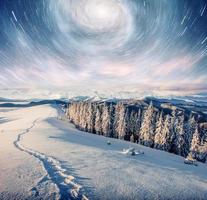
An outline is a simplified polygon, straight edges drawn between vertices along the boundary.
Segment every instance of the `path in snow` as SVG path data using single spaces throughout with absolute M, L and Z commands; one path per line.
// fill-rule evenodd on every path
M 54 105 L 42 105 L 40 106 L 16 109 L 5 112 L 0 112 L 2 118 L 7 120 L 0 124 L 0 188 L 0 199 L 8 200 L 13 199 L 23 200 L 24 199 L 36 200 L 70 199 L 79 199 L 84 198 L 85 192 L 90 199 L 116 200 L 125 199 L 132 200 L 136 199 L 157 200 L 172 199 L 177 200 L 181 199 L 186 200 L 190 199 L 207 200 L 207 181 L 206 164 L 199 163 L 198 166 L 184 165 L 183 158 L 173 154 L 145 147 L 134 143 L 130 143 L 126 141 L 114 139 L 79 131 L 71 123 L 65 122 L 61 110 Z M 129 147 L 137 149 L 145 153 L 140 156 L 133 156 L 123 153 L 121 149 L 126 149 Z M 110 139 L 111 145 L 106 144 Z M 80 187 L 84 185 L 84 190 Z
M 69 200 L 67 199 L 81 200 L 85 200 L 89 199 L 85 196 L 82 186 L 74 182 L 75 178 L 67 173 L 67 170 L 63 168 L 58 160 L 52 157 L 50 157 L 44 154 L 34 150 L 27 148 L 23 145 L 21 144 L 21 140 L 23 136 L 24 135 L 30 132 L 30 131 L 36 124 L 38 120 L 37 118 L 36 120 L 34 120 L 31 126 L 19 134 L 17 138 L 14 142 L 15 147 L 21 151 L 23 151 L 27 153 L 28 154 L 33 156 L 41 161 L 47 173 L 37 184 L 32 190 L 32 195 L 34 198 L 38 198 L 40 196 L 40 192 L 39 192 L 48 180 L 52 180 L 57 187 L 59 191 L 59 194 L 54 194 L 54 199 Z

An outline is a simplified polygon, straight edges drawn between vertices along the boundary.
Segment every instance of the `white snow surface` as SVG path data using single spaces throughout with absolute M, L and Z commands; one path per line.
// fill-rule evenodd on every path
M 58 107 L 50 105 L 33 106 L 35 107 L 13 109 L 7 108 L 0 110 L 0 199 L 104 199 L 192 199 L 207 199 L 207 165 L 199 162 L 197 166 L 184 164 L 184 158 L 171 154 L 124 141 L 109 138 L 79 131 L 70 123 L 65 118 Z M 129 150 L 134 149 L 137 153 L 133 156 L 125 152 Z M 106 144 L 109 140 L 111 145 Z

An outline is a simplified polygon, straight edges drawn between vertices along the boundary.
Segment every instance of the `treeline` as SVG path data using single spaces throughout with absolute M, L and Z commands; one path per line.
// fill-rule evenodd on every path
M 84 131 L 106 136 L 109 137 L 122 139 L 141 144 L 146 146 L 174 153 L 190 159 L 194 159 L 205 162 L 207 158 L 207 123 L 198 123 L 196 114 L 191 114 L 187 117 L 184 110 L 174 108 L 166 113 L 163 109 L 157 108 L 152 103 L 144 105 L 132 105 L 125 102 L 111 103 L 106 102 L 102 103 L 98 102 L 74 102 L 69 104 L 67 109 L 66 114 L 70 121 L 75 124 L 77 128 Z

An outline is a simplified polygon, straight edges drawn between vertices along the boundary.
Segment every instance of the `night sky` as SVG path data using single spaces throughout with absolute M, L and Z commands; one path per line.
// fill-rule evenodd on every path
M 36 87 L 74 89 L 78 87 L 83 89 L 93 87 L 100 88 L 105 87 L 111 88 L 123 85 L 136 85 L 143 88 L 157 87 L 161 89 L 169 88 L 196 89 L 207 89 L 207 0 L 0 0 L 0 88 Z

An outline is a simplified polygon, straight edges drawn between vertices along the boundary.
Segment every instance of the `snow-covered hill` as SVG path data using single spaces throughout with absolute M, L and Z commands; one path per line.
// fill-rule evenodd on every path
M 108 138 L 79 131 L 71 124 L 65 120 L 60 110 L 53 105 L 38 105 L 40 106 L 21 108 L 1 108 L 0 113 L 0 199 L 88 199 L 192 199 L 207 199 L 207 165 L 199 162 L 198 166 L 184 164 L 184 159 L 178 156 L 116 139 L 110 139 L 110 144 Z M 142 154 L 133 156 L 122 151 L 132 146 L 138 152 L 145 152 Z

